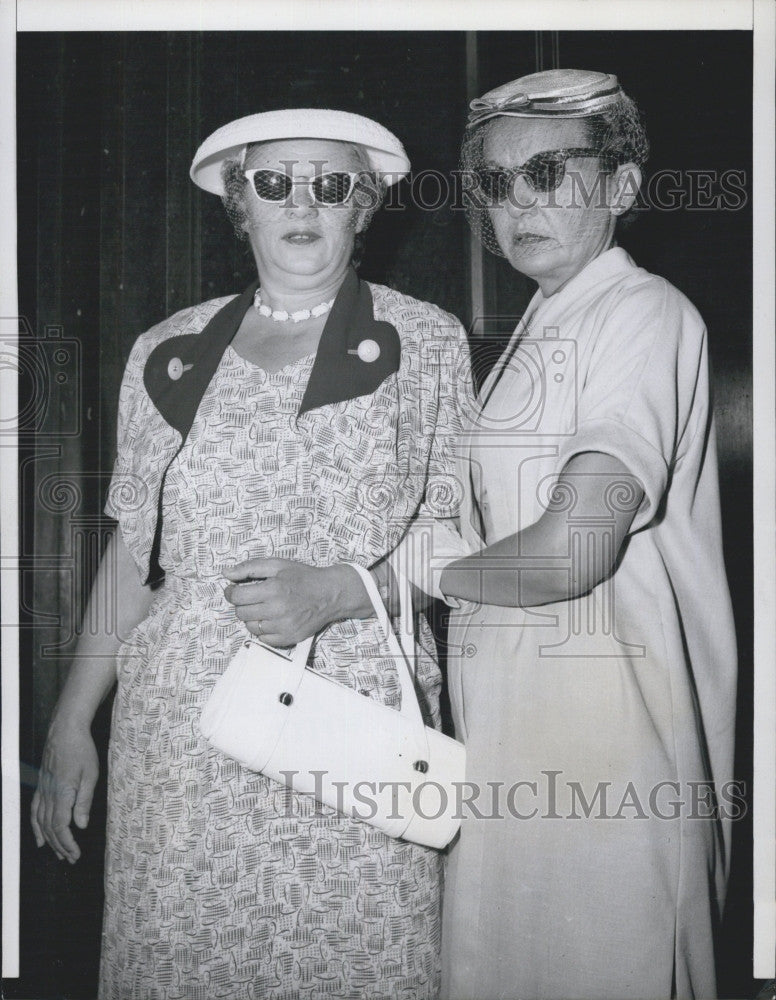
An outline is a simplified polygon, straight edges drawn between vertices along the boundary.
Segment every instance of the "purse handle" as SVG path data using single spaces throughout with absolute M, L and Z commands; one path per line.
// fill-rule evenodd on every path
M 415 655 L 412 618 L 409 612 L 410 603 L 409 582 L 404 574 L 398 573 L 400 600 L 400 616 L 399 639 L 394 631 L 389 615 L 369 570 L 357 563 L 349 562 L 344 564 L 353 568 L 359 575 L 368 595 L 390 654 L 396 666 L 400 684 L 401 696 L 400 713 L 411 722 L 417 731 L 420 753 L 428 748 L 426 729 L 414 685 L 414 671 L 411 666 Z M 247 642 L 256 644 L 288 662 L 294 681 L 289 675 L 290 693 L 294 694 L 302 680 L 314 638 L 310 637 L 301 641 L 293 648 L 286 650 L 270 646 L 253 635 Z
M 400 607 L 400 628 L 398 640 L 392 626 L 388 612 L 381 598 L 374 580 L 368 569 L 356 563 L 345 563 L 357 571 L 370 599 L 389 651 L 396 665 L 401 691 L 401 713 L 415 724 L 423 734 L 425 741 L 425 727 L 414 685 L 414 671 L 410 668 L 415 656 L 412 622 L 408 609 L 409 601 L 409 583 L 403 575 L 399 575 Z M 407 641 L 413 643 L 409 653 L 405 645 Z

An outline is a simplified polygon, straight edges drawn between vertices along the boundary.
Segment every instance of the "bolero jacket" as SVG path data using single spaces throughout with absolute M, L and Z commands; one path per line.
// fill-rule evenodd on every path
M 473 398 L 466 335 L 458 319 L 435 306 L 361 279 L 350 268 L 328 316 L 296 418 L 297 431 L 304 436 L 321 488 L 341 491 L 342 537 L 338 555 L 370 566 L 392 552 L 420 510 L 430 517 L 456 517 L 462 493 L 455 475 L 455 449 L 461 428 L 471 411 Z M 163 491 L 167 471 L 185 444 L 202 399 L 253 298 L 257 285 L 255 281 L 241 295 L 213 300 L 180 311 L 143 334 L 136 340 L 126 367 L 119 398 L 118 449 L 105 512 L 119 522 L 124 539 L 146 584 L 158 583 L 166 572 L 159 562 L 163 522 Z

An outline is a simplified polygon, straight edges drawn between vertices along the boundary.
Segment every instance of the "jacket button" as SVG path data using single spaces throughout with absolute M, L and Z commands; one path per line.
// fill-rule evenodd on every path
M 170 360 L 167 369 L 167 373 L 170 379 L 177 381 L 182 377 L 183 371 L 183 365 L 180 358 L 175 357 Z
M 366 339 L 358 345 L 357 352 L 359 359 L 366 363 L 371 363 L 375 361 L 379 358 L 381 351 L 377 342 L 371 339 Z

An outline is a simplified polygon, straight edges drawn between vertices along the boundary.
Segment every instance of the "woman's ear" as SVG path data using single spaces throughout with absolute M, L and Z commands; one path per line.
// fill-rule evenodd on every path
M 244 202 L 240 205 L 241 213 L 240 220 L 241 228 L 247 239 L 251 230 L 250 217 Z
M 360 234 L 366 230 L 375 212 L 382 203 L 384 193 L 379 178 L 373 173 L 368 170 L 363 170 L 359 181 L 355 186 L 352 198 L 352 202 L 356 212 L 353 222 L 355 234 Z
M 628 162 L 619 166 L 611 178 L 609 207 L 612 215 L 619 216 L 624 214 L 633 206 L 642 182 L 642 173 L 640 168 L 632 162 Z

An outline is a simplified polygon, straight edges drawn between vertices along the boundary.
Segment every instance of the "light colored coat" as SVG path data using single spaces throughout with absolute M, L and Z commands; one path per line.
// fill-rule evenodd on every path
M 736 655 L 732 614 L 723 564 L 715 444 L 709 401 L 705 327 L 691 303 L 667 282 L 638 268 L 622 249 L 602 253 L 550 299 L 537 293 L 527 312 L 530 331 L 517 348 L 521 330 L 483 389 L 484 406 L 467 442 L 460 472 L 467 491 L 462 531 L 471 543 L 496 541 L 535 522 L 545 509 L 552 483 L 569 459 L 582 452 L 601 451 L 619 458 L 645 492 L 614 573 L 588 595 L 563 603 L 524 610 L 469 606 L 452 617 L 450 683 L 457 733 L 467 743 L 468 779 L 480 788 L 475 804 L 484 818 L 467 818 L 448 865 L 443 925 L 443 996 L 452 1000 L 711 997 L 716 995 L 712 935 L 719 922 L 728 868 L 730 821 L 740 804 L 731 786 L 735 709 Z M 635 479 L 629 477 L 609 495 L 610 504 L 633 504 Z M 553 498 L 581 528 L 572 489 Z M 712 781 L 721 814 L 708 818 Z M 571 557 L 557 571 L 571 572 Z

